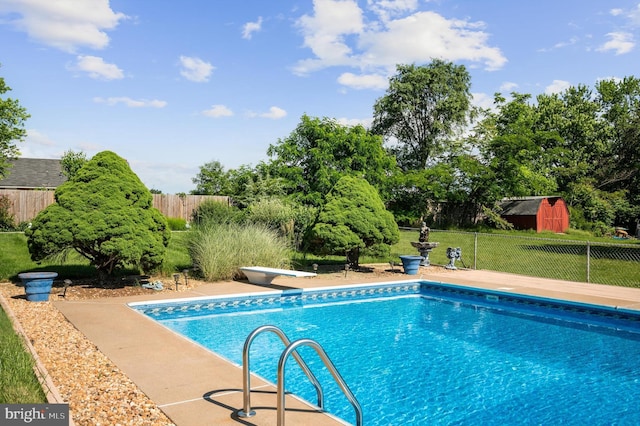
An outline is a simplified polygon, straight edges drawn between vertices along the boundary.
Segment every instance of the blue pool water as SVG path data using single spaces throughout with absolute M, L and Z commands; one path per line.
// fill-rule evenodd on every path
M 560 305 L 543 300 L 495 293 L 488 294 L 454 286 L 422 282 L 411 285 L 390 284 L 352 289 L 256 296 L 249 298 L 187 301 L 134 307 L 176 331 L 236 363 L 241 364 L 243 344 L 248 334 L 259 326 L 269 324 L 279 326 L 291 339 L 312 338 L 323 346 L 362 406 L 365 425 L 469 424 L 496 425 L 638 425 L 640 419 L 640 314 L 573 304 Z M 356 421 L 353 410 L 311 348 L 301 347 L 300 352 L 325 388 L 326 410 L 350 422 Z M 251 370 L 275 383 L 277 362 L 284 345 L 270 332 L 256 338 L 251 348 Z M 287 364 L 287 389 L 315 404 L 315 392 L 292 359 Z

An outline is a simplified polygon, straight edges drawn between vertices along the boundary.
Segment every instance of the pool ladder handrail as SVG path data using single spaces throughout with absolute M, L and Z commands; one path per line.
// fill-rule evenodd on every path
M 353 394 L 333 363 L 326 352 L 319 343 L 311 339 L 304 338 L 295 341 L 287 346 L 284 352 L 282 353 L 278 363 L 277 378 L 277 395 L 278 399 L 277 404 L 277 426 L 285 426 L 285 365 L 289 355 L 296 356 L 296 351 L 299 346 L 308 346 L 313 348 L 320 357 L 326 367 L 329 371 L 340 388 L 355 410 L 356 418 L 356 426 L 363 426 L 363 416 L 362 409 L 354 394 Z
M 238 416 L 243 417 L 251 417 L 255 415 L 255 411 L 251 410 L 250 395 L 250 375 L 251 377 L 249 351 L 254 339 L 261 333 L 269 331 L 277 335 L 281 340 L 285 346 L 292 344 L 285 333 L 278 327 L 270 325 L 265 325 L 257 328 L 249 334 L 244 343 L 242 360 L 243 364 L 243 410 L 238 412 Z M 301 357 L 296 352 L 293 356 L 316 390 L 319 408 L 324 408 L 324 397 L 321 385 L 318 380 Z
M 250 346 L 256 336 L 265 331 L 270 331 L 278 335 L 286 346 L 279 359 L 277 373 L 277 426 L 285 426 L 285 367 L 288 357 L 292 355 L 314 386 L 318 397 L 318 407 L 324 410 L 324 397 L 321 385 L 297 351 L 299 346 L 311 346 L 320 357 L 326 367 L 353 407 L 356 414 L 356 426 L 362 426 L 363 422 L 362 408 L 322 346 L 314 340 L 308 339 L 301 339 L 291 342 L 283 331 L 276 326 L 267 325 L 256 328 L 247 338 L 243 350 L 243 409 L 237 413 L 241 417 L 250 417 L 255 415 L 250 403 L 250 376 L 249 353 Z

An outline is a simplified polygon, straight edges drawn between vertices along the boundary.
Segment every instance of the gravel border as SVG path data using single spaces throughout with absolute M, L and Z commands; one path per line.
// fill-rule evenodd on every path
M 33 352 L 39 377 L 44 381 L 44 388 L 50 402 L 69 403 L 71 418 L 70 425 L 89 426 L 136 425 L 175 425 L 168 417 L 120 370 L 103 354 L 56 309 L 51 302 L 28 302 L 24 296 L 24 289 L 12 283 L 0 283 L 0 302 L 14 324 L 14 329 L 25 337 L 26 347 Z

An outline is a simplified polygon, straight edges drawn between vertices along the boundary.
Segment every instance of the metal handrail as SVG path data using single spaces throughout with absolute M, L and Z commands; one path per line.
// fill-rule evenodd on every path
M 250 347 L 254 339 L 263 332 L 270 331 L 276 334 L 287 347 L 292 344 L 284 332 L 278 327 L 271 325 L 265 325 L 257 328 L 249 334 L 245 341 L 243 349 L 243 409 L 236 414 L 241 417 L 251 417 L 255 415 L 255 411 L 251 410 L 250 393 L 250 359 L 249 355 Z M 318 401 L 317 407 L 324 408 L 324 397 L 322 388 L 318 380 L 301 357 L 295 352 L 293 356 L 303 371 L 307 376 L 316 390 Z
M 296 351 L 299 346 L 310 346 L 316 351 L 353 407 L 356 413 L 356 426 L 362 426 L 363 422 L 363 416 L 361 406 L 320 344 L 313 340 L 309 339 L 301 339 L 289 344 L 281 356 L 278 363 L 277 378 L 277 426 L 285 426 L 285 365 L 289 355 L 293 355 L 296 359 L 297 353 Z

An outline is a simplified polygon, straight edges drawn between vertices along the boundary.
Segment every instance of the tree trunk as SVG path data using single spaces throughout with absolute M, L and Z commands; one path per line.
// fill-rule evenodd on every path
M 352 269 L 358 269 L 359 267 L 359 255 L 360 249 L 357 247 L 348 251 L 347 250 L 346 256 L 347 262 L 351 270 Z

